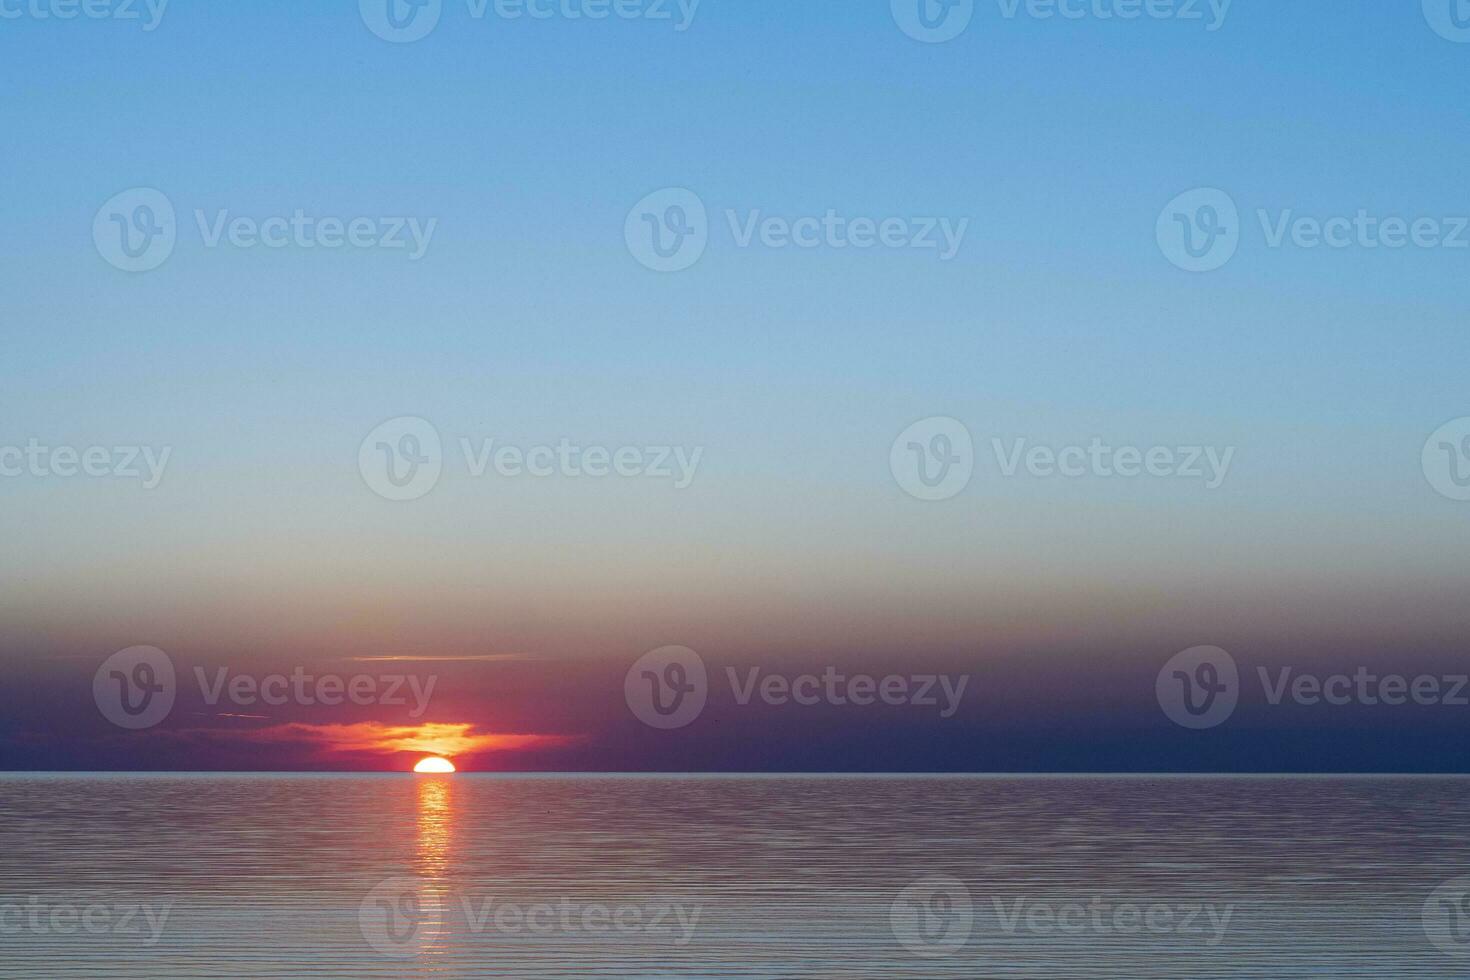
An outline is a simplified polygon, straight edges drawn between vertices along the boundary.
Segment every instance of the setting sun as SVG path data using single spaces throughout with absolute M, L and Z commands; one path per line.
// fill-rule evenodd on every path
M 456 771 L 455 766 L 448 760 L 441 757 L 431 757 L 420 760 L 415 766 L 413 771 L 417 773 L 452 773 Z

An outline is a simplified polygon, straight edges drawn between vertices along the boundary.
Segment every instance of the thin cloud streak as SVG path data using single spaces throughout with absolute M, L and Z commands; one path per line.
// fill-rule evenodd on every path
M 431 655 L 399 655 L 365 656 L 342 658 L 343 662 L 366 663 L 389 662 L 460 663 L 521 662 L 539 661 L 546 658 L 532 654 L 509 653 L 503 654 L 468 655 L 449 655 L 445 656 Z
M 406 752 L 451 756 L 457 756 L 565 745 L 577 741 L 580 736 L 572 736 L 525 733 L 481 732 L 471 723 L 430 723 L 413 726 L 395 726 L 374 722 L 326 725 L 294 722 L 261 729 L 231 733 L 235 738 L 259 742 L 307 743 L 328 754 L 375 754 L 385 756 Z

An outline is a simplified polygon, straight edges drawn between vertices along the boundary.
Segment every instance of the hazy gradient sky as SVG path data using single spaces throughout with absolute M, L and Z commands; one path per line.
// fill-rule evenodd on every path
M 171 2 L 155 31 L 123 21 L 0 19 L 0 332 L 0 444 L 172 446 L 159 487 L 119 479 L 0 478 L 0 656 L 6 664 L 0 766 L 309 764 L 302 758 L 116 740 L 91 704 L 91 672 L 113 650 L 154 643 L 180 662 L 256 670 L 358 657 L 517 655 L 440 671 L 459 680 L 430 714 L 504 731 L 578 735 L 579 748 L 533 759 L 543 766 L 1005 768 L 1170 766 L 1305 767 L 1321 745 L 1342 745 L 1342 716 L 1274 715 L 1252 749 L 1181 743 L 1153 702 L 1153 674 L 1178 649 L 1215 642 L 1248 663 L 1445 665 L 1464 655 L 1470 506 L 1433 492 L 1420 465 L 1425 439 L 1447 420 L 1470 415 L 1469 249 L 1269 248 L 1254 212 L 1450 218 L 1470 214 L 1465 169 L 1470 50 L 1431 31 L 1419 4 L 1234 3 L 1224 23 L 1037 19 L 978 2 L 970 29 L 947 44 L 921 44 L 898 30 L 888 4 L 704 0 L 687 31 L 670 22 L 474 19 L 454 0 L 422 42 L 389 44 L 366 29 L 355 4 Z M 642 652 L 668 644 L 692 646 L 714 664 L 870 664 L 876 671 L 969 670 L 981 694 L 941 737 L 902 713 L 731 714 L 671 742 L 628 718 L 621 674 Z M 1216 490 L 1185 480 L 1002 477 L 991 439 L 1060 445 L 1097 437 L 1119 446 L 1234 446 L 1229 478 Z M 438 219 L 428 252 L 205 248 L 194 211 Z M 470 477 L 460 441 L 703 447 L 695 480 Z M 961 251 L 947 262 L 931 251 L 737 248 L 726 212 L 970 220 Z M 708 205 L 712 239 L 699 264 L 673 275 L 648 271 L 623 244 L 624 219 L 639 198 L 665 187 L 690 188 Z M 374 426 L 398 415 L 428 418 L 445 440 L 444 476 L 426 498 L 390 503 L 363 484 L 357 448 Z M 977 444 L 975 479 L 953 500 L 921 502 L 895 484 L 888 448 L 905 426 L 933 415 L 963 420 Z M 104 262 L 92 240 L 93 217 L 111 196 L 136 186 L 160 189 L 179 211 L 179 244 L 161 269 L 130 275 Z M 1170 198 L 1198 186 L 1224 189 L 1241 208 L 1239 254 L 1218 272 L 1184 273 L 1161 254 L 1154 223 Z M 1357 763 L 1373 768 L 1460 719 L 1375 715 Z M 295 709 L 259 721 L 347 722 Z

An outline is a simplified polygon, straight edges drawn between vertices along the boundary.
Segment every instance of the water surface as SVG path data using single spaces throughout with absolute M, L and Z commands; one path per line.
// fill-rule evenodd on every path
M 589 776 L 0 775 L 0 975 L 9 978 L 376 977 L 996 978 L 1449 978 L 1470 975 L 1470 902 L 1451 880 L 1470 873 L 1470 780 L 1446 778 L 593 777 Z

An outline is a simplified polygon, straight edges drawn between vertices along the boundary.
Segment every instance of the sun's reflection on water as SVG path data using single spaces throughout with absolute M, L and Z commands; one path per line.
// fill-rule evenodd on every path
M 453 897 L 449 888 L 450 852 L 454 834 L 454 821 L 452 780 L 446 776 L 417 777 L 417 826 L 415 866 L 422 889 L 420 904 L 424 918 L 421 951 L 428 956 L 441 955 L 446 951 L 452 929 L 451 917 Z
M 416 777 L 418 801 L 416 868 L 421 876 L 432 881 L 442 881 L 448 874 L 448 854 L 453 835 L 452 780 L 447 777 Z

